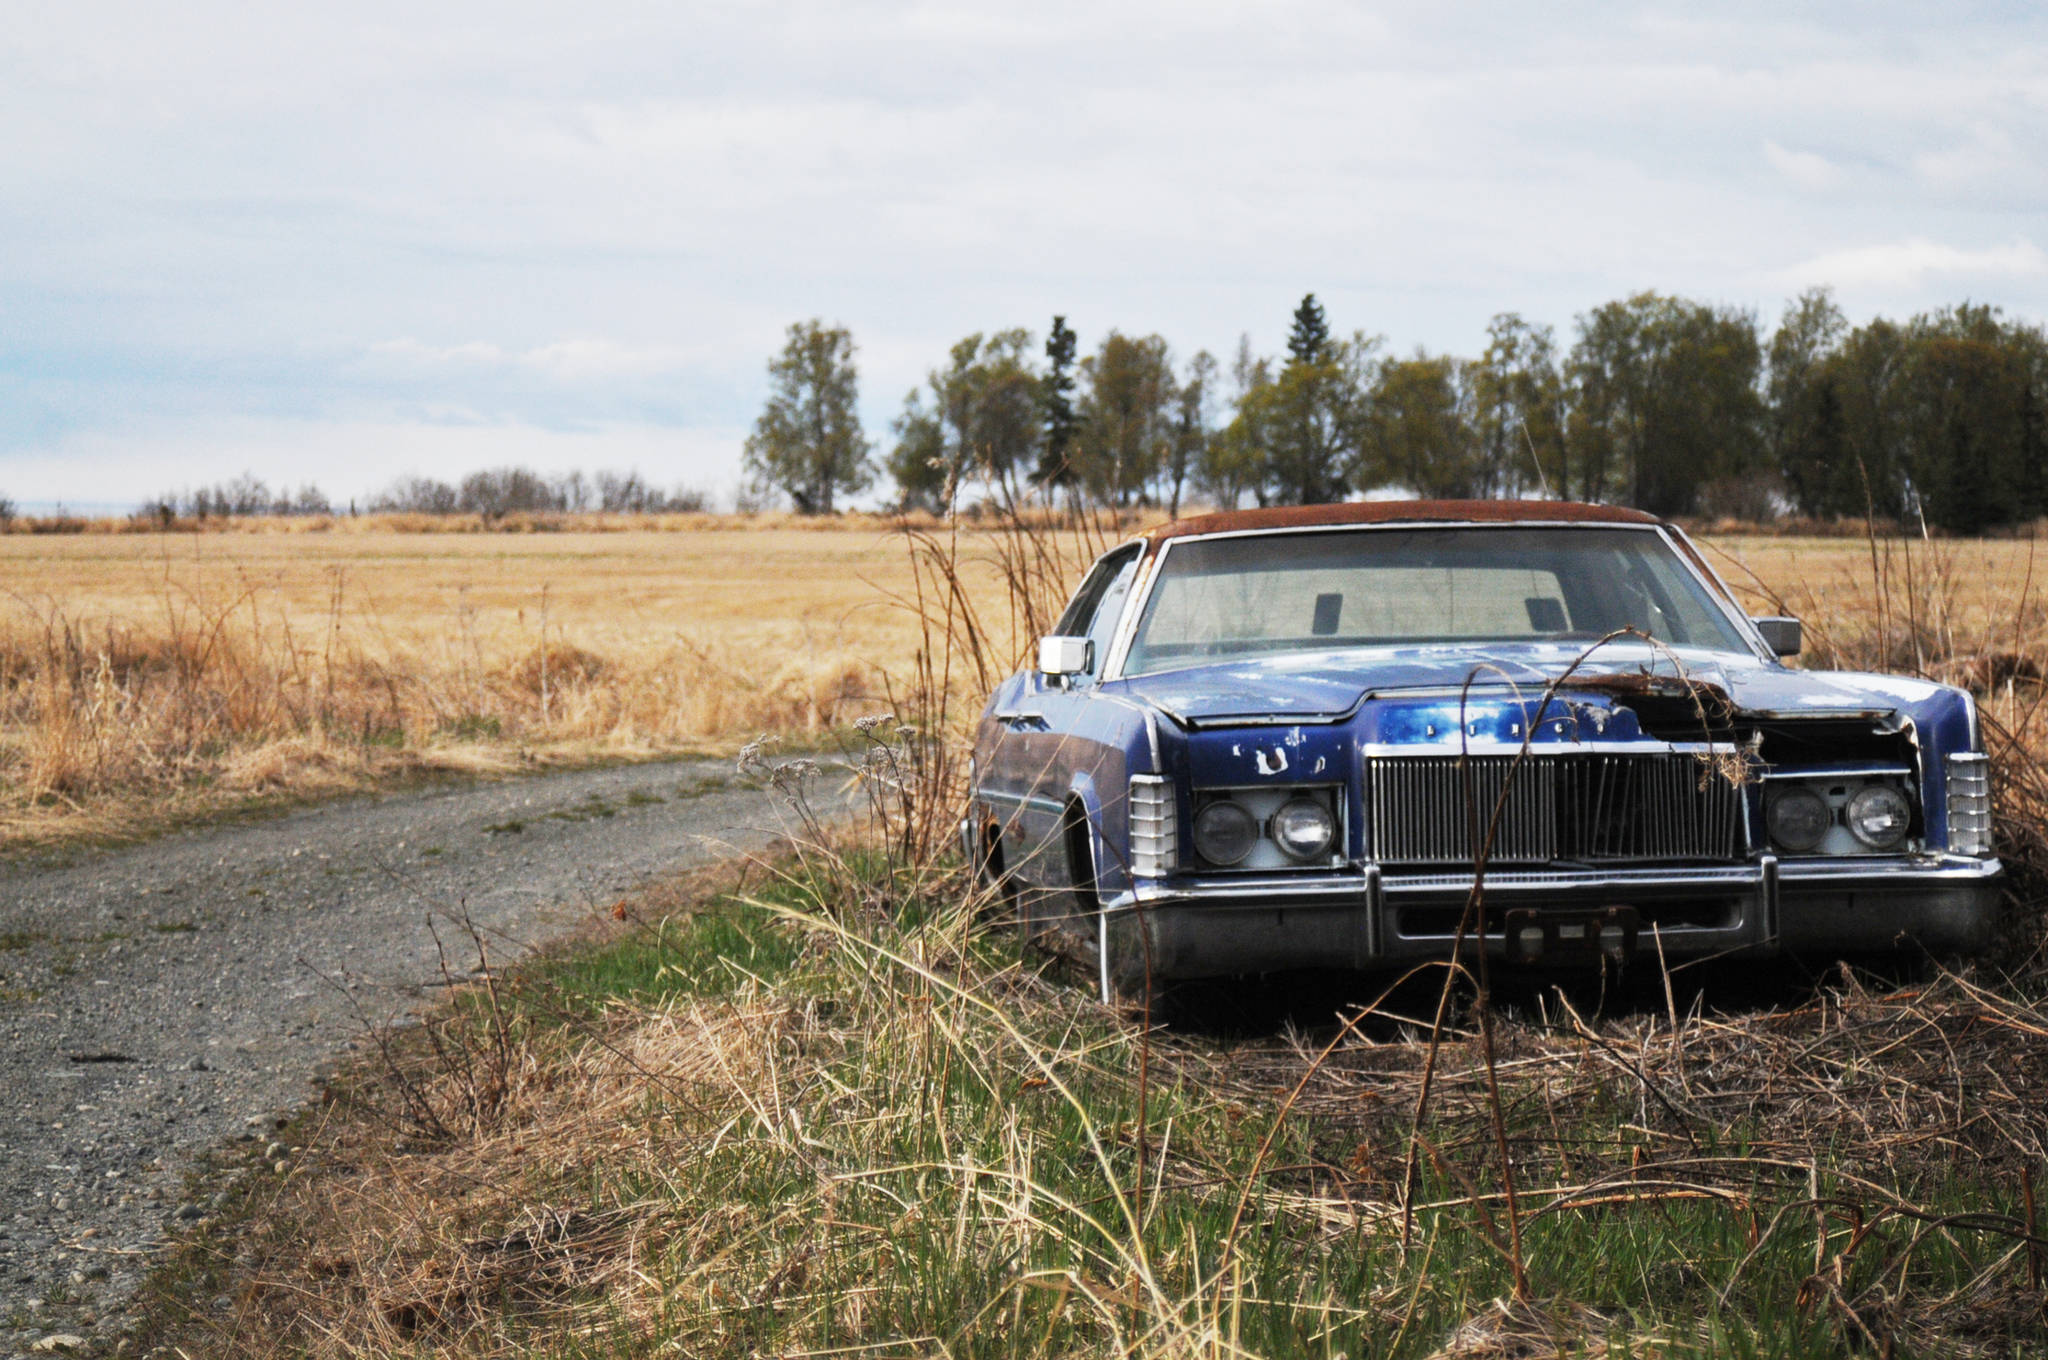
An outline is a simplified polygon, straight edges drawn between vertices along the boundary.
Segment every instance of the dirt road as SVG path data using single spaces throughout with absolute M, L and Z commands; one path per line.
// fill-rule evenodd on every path
M 463 967 L 465 943 L 450 917 L 463 910 L 510 951 L 560 932 L 658 872 L 760 846 L 782 829 L 775 802 L 720 762 L 706 761 L 584 771 L 337 803 L 270 821 L 197 831 L 55 867 L 0 865 L 0 1357 L 54 1334 L 109 1335 L 153 1245 L 172 1226 L 204 1216 L 207 1204 L 185 1199 L 184 1172 L 196 1152 L 231 1138 L 268 1137 L 268 1117 L 303 1102 L 315 1071 L 363 1033 L 356 1006 L 378 1021 L 407 1013 L 442 985 L 430 920 Z

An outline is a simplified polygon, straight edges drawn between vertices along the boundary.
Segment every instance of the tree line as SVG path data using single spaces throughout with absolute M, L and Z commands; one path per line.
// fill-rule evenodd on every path
M 1825 288 L 1795 297 L 1768 335 L 1753 312 L 1646 291 L 1576 317 L 1568 345 L 1549 327 L 1508 312 L 1492 318 L 1479 356 L 1391 352 L 1378 334 L 1336 334 L 1312 293 L 1293 312 L 1284 355 L 1260 356 L 1244 338 L 1227 366 L 1204 350 L 1180 361 L 1164 337 L 1111 332 L 1085 357 L 1065 316 L 1055 316 L 1044 344 L 1021 327 L 964 337 L 905 399 L 882 457 L 860 427 L 854 341 L 846 329 L 814 320 L 795 324 L 769 367 L 771 393 L 744 451 L 754 494 L 784 494 L 799 511 L 823 513 L 887 475 L 898 507 L 936 510 L 991 490 L 1080 504 L 1179 508 L 1189 498 L 1227 507 L 1313 503 L 1384 489 L 1445 498 L 1536 496 L 1630 504 L 1662 515 L 1882 517 L 1970 533 L 2048 514 L 2048 333 L 1971 302 L 1912 317 L 1851 326 Z
M 367 500 L 367 512 L 497 517 L 521 513 L 698 513 L 710 507 L 708 494 L 682 485 L 669 490 L 656 486 L 636 470 L 544 474 L 525 467 L 511 466 L 476 471 L 453 483 L 419 475 L 403 476 Z M 325 493 L 310 483 L 294 491 L 273 488 L 247 471 L 235 479 L 157 496 L 136 510 L 137 516 L 161 521 L 333 515 L 337 511 Z M 11 517 L 13 504 L 0 501 Z M 355 514 L 356 504 L 351 500 L 346 511 Z
M 606 470 L 587 475 L 579 469 L 550 476 L 522 467 L 504 467 L 473 472 L 455 484 L 417 475 L 402 477 L 370 500 L 370 511 L 436 514 L 477 514 L 488 518 L 519 513 L 688 513 L 705 511 L 710 505 L 706 493 L 682 485 L 669 490 L 656 486 L 636 470 L 622 472 Z

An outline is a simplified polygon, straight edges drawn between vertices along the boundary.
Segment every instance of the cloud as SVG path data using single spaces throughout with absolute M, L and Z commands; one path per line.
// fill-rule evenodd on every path
M 1972 250 L 1915 237 L 1903 241 L 1845 249 L 1811 258 L 1781 273 L 1782 282 L 1795 286 L 1811 282 L 1863 288 L 1915 288 L 1937 276 L 1984 280 L 2032 279 L 2048 271 L 2048 255 L 2028 240 L 2017 238 L 2005 245 Z
M 542 376 L 565 384 L 679 374 L 708 358 L 704 350 L 674 345 L 633 345 L 605 338 L 570 338 L 516 351 L 481 340 L 437 347 L 410 336 L 372 343 L 363 359 L 372 368 L 386 366 L 413 373 L 440 370 L 509 370 Z
M 1763 150 L 1766 162 L 1785 179 L 1802 188 L 1813 190 L 1829 189 L 1840 185 L 1845 177 L 1841 169 L 1826 158 L 1816 153 L 1789 149 L 1774 141 L 1766 140 Z
M 1051 0 L 1026 12 L 931 0 L 778 0 L 674 6 L 382 1 L 248 10 L 223 0 L 97 2 L 38 8 L 0 35 L 0 448 L 48 455 L 91 433 L 174 460 L 173 477 L 232 477 L 251 456 L 250 425 L 327 450 L 326 426 L 437 462 L 492 455 L 447 431 L 558 432 L 534 457 L 590 458 L 603 431 L 632 462 L 647 430 L 736 452 L 788 323 L 815 316 L 850 326 L 859 345 L 865 428 L 883 443 L 901 397 L 965 333 L 1067 317 L 1091 348 L 1108 329 L 1165 335 L 1177 353 L 1277 350 L 1298 297 L 1315 290 L 1338 328 L 1383 332 L 1394 346 L 1474 352 L 1489 314 L 1508 309 L 1567 331 L 1574 315 L 1646 287 L 1771 310 L 1785 279 L 1868 283 L 1856 306 L 1892 313 L 1928 305 L 1922 285 L 1985 278 L 2012 315 L 2048 317 L 2048 278 L 2030 241 L 1982 247 L 2048 215 L 2039 112 L 2048 102 L 2048 10 L 1971 11 L 1938 25 L 1897 3 L 1813 12 L 1743 0 L 1722 7 L 1627 7 L 1579 17 L 1503 3 L 1428 9 L 1318 0 L 1264 7 L 1244 0 Z
M 1931 184 L 1948 190 L 1983 184 L 1996 184 L 2015 174 L 2042 173 L 2037 169 L 2030 171 L 2012 138 L 2000 128 L 1982 122 L 1971 127 L 1967 138 L 1936 150 L 1925 151 L 1914 156 L 1911 163 L 1915 173 Z

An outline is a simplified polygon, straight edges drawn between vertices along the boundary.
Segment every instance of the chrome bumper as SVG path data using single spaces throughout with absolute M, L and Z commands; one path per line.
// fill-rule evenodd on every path
M 1508 950 L 1502 924 L 1507 912 L 1580 913 L 1611 907 L 1632 907 L 1641 924 L 1640 949 L 1675 957 L 1787 951 L 1855 953 L 1918 947 L 1936 953 L 1983 953 L 1994 941 L 2003 870 L 1998 861 L 1941 855 L 1782 861 L 1768 855 L 1744 864 L 1721 866 L 1488 872 L 1484 877 L 1488 949 L 1504 956 Z M 1217 976 L 1307 967 L 1364 967 L 1448 956 L 1474 883 L 1472 873 L 1395 874 L 1364 864 L 1339 874 L 1246 876 L 1144 880 L 1102 904 L 1111 917 L 1133 917 L 1148 937 L 1154 973 L 1165 978 Z

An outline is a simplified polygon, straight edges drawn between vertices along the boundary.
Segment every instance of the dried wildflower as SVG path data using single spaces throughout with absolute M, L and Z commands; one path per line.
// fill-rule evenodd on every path
M 765 757 L 765 751 L 777 742 L 777 738 L 763 732 L 742 747 L 736 759 L 736 772 L 743 775 L 772 776 L 772 771 Z

